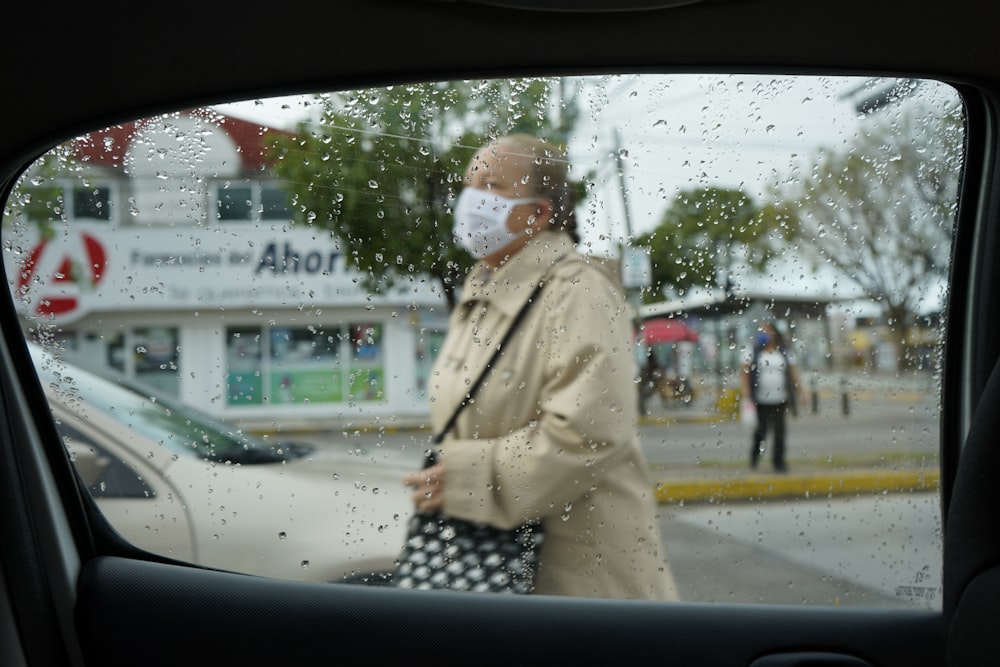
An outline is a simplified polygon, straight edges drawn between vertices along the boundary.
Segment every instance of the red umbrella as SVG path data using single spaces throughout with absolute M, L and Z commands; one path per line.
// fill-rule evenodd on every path
M 681 321 L 665 318 L 644 320 L 642 327 L 643 340 L 650 345 L 685 341 L 698 342 L 698 332 Z

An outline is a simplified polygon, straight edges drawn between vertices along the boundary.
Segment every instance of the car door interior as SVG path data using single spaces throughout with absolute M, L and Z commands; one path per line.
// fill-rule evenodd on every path
M 25 96 L 0 112 L 7 135 L 0 142 L 0 182 L 6 200 L 21 170 L 46 149 L 76 134 L 150 113 L 288 92 L 425 80 L 434 77 L 649 70 L 885 73 L 942 78 L 960 87 L 970 108 L 968 166 L 957 223 L 942 390 L 941 442 L 944 563 L 944 610 L 835 608 L 782 605 L 676 603 L 412 592 L 350 584 L 332 585 L 283 581 L 198 567 L 135 549 L 105 523 L 68 457 L 35 372 L 7 289 L 0 304 L 0 665 L 325 665 L 341 661 L 504 664 L 539 663 L 625 664 L 654 660 L 676 665 L 831 666 L 1000 665 L 1000 534 L 995 530 L 1000 501 L 993 464 L 1000 465 L 996 434 L 1000 426 L 1000 342 L 996 223 L 1000 213 L 995 105 L 1000 97 L 1000 60 L 994 35 L 1000 12 L 994 4 L 963 0 L 924 13 L 903 2 L 874 3 L 849 0 L 811 11 L 791 0 L 664 2 L 635 2 L 619 13 L 608 2 L 516 10 L 506 3 L 376 1 L 326 5 L 293 0 L 235 21 L 230 7 L 181 2 L 159 18 L 171 28 L 131 19 L 132 5 L 65 7 L 60 20 L 79 38 L 53 45 L 49 9 L 28 6 L 20 28 L 11 25 L 1 71 L 11 96 Z M 85 46 L 89 62 L 107 62 L 110 73 L 96 84 L 91 73 L 69 77 L 53 74 L 79 58 Z
M 944 615 L 947 632 L 947 657 L 950 664 L 995 664 L 1000 658 L 1000 650 L 993 636 L 1000 594 L 1000 544 L 992 527 L 996 509 L 1000 504 L 994 484 L 988 472 L 998 458 L 995 435 L 998 423 L 996 406 L 1000 400 L 1000 364 L 993 370 L 974 416 L 969 434 L 960 460 L 945 533 L 944 586 L 945 590 Z
M 943 625 L 946 633 L 947 665 L 995 664 L 1000 658 L 1000 651 L 992 631 L 998 617 L 1000 545 L 992 528 L 1000 503 L 1000 496 L 989 472 L 1000 454 L 996 446 L 997 406 L 1000 401 L 1000 365 L 997 361 L 995 287 L 998 281 L 996 226 L 980 218 L 980 224 L 960 238 L 955 251 L 977 265 L 977 271 L 957 272 L 953 288 L 970 303 L 964 326 L 954 325 L 950 332 L 949 367 L 953 369 L 951 395 L 944 407 L 953 428 L 952 440 L 963 444 L 960 450 L 942 447 L 946 483 L 943 495 L 946 511 L 943 571 Z M 995 141 L 972 142 L 977 148 L 970 163 L 985 165 L 983 174 L 974 169 L 966 177 L 992 183 L 979 195 L 996 208 L 995 172 L 997 156 Z M 980 113 L 996 122 L 989 105 L 970 103 L 970 123 L 976 125 L 985 120 Z M 962 423 L 969 424 L 965 437 Z M 963 422 L 963 413 L 971 416 Z

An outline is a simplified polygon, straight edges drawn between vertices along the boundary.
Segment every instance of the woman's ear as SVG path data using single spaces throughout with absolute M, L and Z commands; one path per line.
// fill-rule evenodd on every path
M 555 212 L 553 203 L 547 199 L 538 199 L 534 225 L 537 229 L 542 229 L 549 226 Z
M 516 208 L 517 213 L 509 216 L 507 226 L 509 231 L 513 233 L 519 233 L 526 230 L 530 233 L 547 230 L 554 215 L 554 208 L 551 201 L 544 199 L 520 205 Z

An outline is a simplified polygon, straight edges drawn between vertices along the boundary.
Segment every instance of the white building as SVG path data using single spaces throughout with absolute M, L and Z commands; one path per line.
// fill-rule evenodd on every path
M 347 263 L 336 240 L 327 231 L 292 224 L 287 195 L 270 176 L 263 138 L 273 130 L 234 118 L 199 111 L 114 127 L 91 135 L 68 148 L 56 169 L 40 167 L 21 184 L 34 198 L 8 221 L 18 242 L 5 249 L 4 262 L 17 294 L 24 326 L 36 337 L 57 338 L 79 361 L 155 387 L 223 418 L 238 419 L 250 428 L 312 426 L 422 417 L 428 412 L 424 390 L 431 357 L 444 328 L 447 310 L 443 297 L 424 282 L 403 285 L 385 294 L 369 295 Z

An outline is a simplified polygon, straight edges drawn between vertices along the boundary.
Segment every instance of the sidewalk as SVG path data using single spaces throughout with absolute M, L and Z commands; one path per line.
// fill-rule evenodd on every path
M 854 495 L 925 492 L 938 492 L 941 472 L 906 461 L 891 463 L 859 457 L 854 461 L 841 462 L 837 467 L 823 462 L 808 463 L 794 462 L 787 473 L 773 473 L 765 460 L 756 471 L 748 467 L 708 468 L 695 466 L 673 467 L 668 471 L 653 474 L 656 484 L 656 498 L 662 504 L 764 501 L 770 499 L 808 499 Z M 827 377 L 810 382 L 806 405 L 800 407 L 800 412 L 809 413 L 813 399 L 826 410 L 847 411 L 852 419 L 864 419 L 874 398 L 903 403 L 913 402 L 931 390 L 928 378 L 920 375 L 904 377 L 869 375 Z M 725 401 L 720 405 L 717 394 L 711 386 L 688 405 L 679 404 L 665 407 L 658 401 L 650 401 L 648 414 L 640 418 L 640 425 L 663 426 L 679 423 L 716 423 L 725 419 L 739 419 L 735 413 L 725 414 Z

